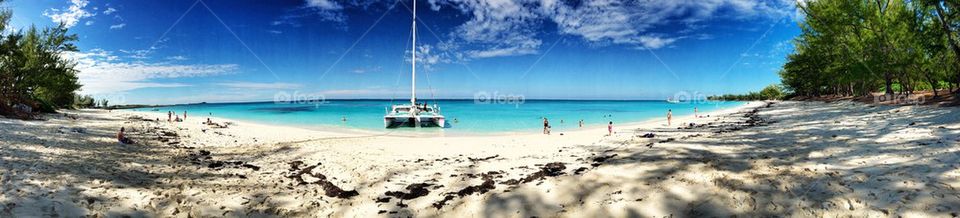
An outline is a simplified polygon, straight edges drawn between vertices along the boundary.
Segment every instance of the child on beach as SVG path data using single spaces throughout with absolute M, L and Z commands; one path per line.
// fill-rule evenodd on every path
M 671 124 L 672 120 L 672 110 L 668 109 L 667 117 L 668 125 L 669 126 L 673 125 Z
M 612 122 L 613 121 L 609 122 L 608 127 L 608 136 L 611 136 L 612 134 L 613 127 Z
M 172 120 L 172 111 L 168 111 L 168 122 L 171 122 Z

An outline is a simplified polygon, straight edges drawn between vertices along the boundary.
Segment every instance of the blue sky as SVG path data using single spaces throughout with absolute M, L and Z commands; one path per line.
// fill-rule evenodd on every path
M 792 50 L 791 39 L 799 33 L 798 16 L 793 0 L 748 1 L 742 0 L 559 1 L 555 0 L 422 0 L 418 3 L 418 97 L 423 98 L 472 98 L 480 92 L 524 96 L 528 99 L 661 99 L 681 93 L 719 94 L 748 92 L 780 81 L 776 73 Z M 413 1 L 373 0 L 168 0 L 160 1 L 14 0 L 5 4 L 14 10 L 13 26 L 24 28 L 30 25 L 48 26 L 63 22 L 80 36 L 79 52 L 67 54 L 78 62 L 83 93 L 125 104 L 145 103 L 154 104 L 272 100 L 276 95 L 322 96 L 326 98 L 408 98 L 410 90 L 410 10 Z

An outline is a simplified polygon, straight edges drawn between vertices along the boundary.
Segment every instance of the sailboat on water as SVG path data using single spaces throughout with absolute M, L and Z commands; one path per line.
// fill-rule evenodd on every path
M 424 103 L 418 103 L 416 96 L 416 56 L 417 52 L 416 35 L 416 0 L 413 1 L 413 10 L 412 37 L 413 41 L 412 52 L 412 71 L 411 96 L 409 104 L 397 104 L 387 108 L 387 113 L 384 117 L 384 124 L 386 128 L 410 126 L 415 127 L 445 127 L 445 117 L 441 114 L 439 106 L 435 104 L 431 105 Z

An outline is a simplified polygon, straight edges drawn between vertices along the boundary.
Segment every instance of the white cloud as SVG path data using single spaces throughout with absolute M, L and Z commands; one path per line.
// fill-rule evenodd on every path
M 278 82 L 272 83 L 266 83 L 244 82 L 229 82 L 227 83 L 218 83 L 214 84 L 217 85 L 231 88 L 250 89 L 296 89 L 302 87 L 302 84 L 288 83 L 282 83 Z
M 338 10 L 342 9 L 342 6 L 336 2 L 329 0 L 306 0 L 307 2 L 306 1 L 307 6 L 311 7 L 315 7 L 324 10 Z
M 689 37 L 690 30 L 702 28 L 701 22 L 713 19 L 735 19 L 766 18 L 781 19 L 789 15 L 789 10 L 793 10 L 791 5 L 781 2 L 763 2 L 744 0 L 710 0 L 692 1 L 654 0 L 639 2 L 635 1 L 623 2 L 611 0 L 601 0 L 585 2 L 576 6 L 568 5 L 564 3 L 545 0 L 542 3 L 544 15 L 556 23 L 560 32 L 568 35 L 581 36 L 585 41 L 600 43 L 633 44 L 652 49 L 661 48 L 675 42 L 680 39 Z M 681 30 L 668 30 L 679 26 Z M 663 27 L 667 27 L 667 30 L 657 30 Z
M 128 58 L 141 59 L 146 59 L 150 57 L 149 55 L 153 53 L 155 49 L 156 48 L 151 48 L 151 49 L 131 50 L 122 50 L 124 49 L 118 50 L 122 53 L 129 54 Z
M 59 23 L 63 23 L 67 28 L 72 27 L 76 25 L 81 19 L 94 16 L 94 14 L 89 12 L 84 9 L 90 2 L 87 0 L 71 0 L 69 8 L 63 9 L 49 9 L 43 12 L 43 15 L 51 18 L 53 22 Z
M 344 6 L 333 0 L 305 0 L 304 7 L 298 10 L 295 10 L 275 21 L 270 24 L 276 26 L 281 25 L 300 26 L 299 19 L 306 18 L 312 18 L 317 17 L 321 21 L 330 21 L 340 23 L 344 23 L 346 20 L 346 16 L 342 11 Z M 357 6 L 357 3 L 353 3 L 347 2 L 348 5 L 353 6 Z
M 110 52 L 99 49 L 95 49 L 88 52 L 71 52 L 65 53 L 64 57 L 76 61 L 79 81 L 83 86 L 80 92 L 84 94 L 94 94 L 115 93 L 144 88 L 171 87 L 179 87 L 190 86 L 187 84 L 172 82 L 157 82 L 156 79 L 169 79 L 213 76 L 234 73 L 237 69 L 237 65 L 232 64 L 210 65 L 183 65 L 159 63 L 131 62 L 122 62 Z
M 665 47 L 685 38 L 704 38 L 693 31 L 705 27 L 700 23 L 714 19 L 730 19 L 737 20 L 757 18 L 781 19 L 788 17 L 794 17 L 796 0 L 755 1 L 751 0 L 710 0 L 688 1 L 666 0 L 629 1 L 607 0 L 579 1 L 574 2 L 553 0 L 430 0 L 432 10 L 438 10 L 442 7 L 450 7 L 459 10 L 471 18 L 467 22 L 457 27 L 452 37 L 479 49 L 468 50 L 464 52 L 471 58 L 480 58 L 532 54 L 538 53 L 541 43 L 538 35 L 545 22 L 555 24 L 559 33 L 565 35 L 576 36 L 587 42 L 598 44 L 624 44 L 653 49 Z
M 126 25 L 126 23 L 122 23 L 120 24 L 112 25 L 111 24 L 110 29 L 121 29 L 125 27 Z
M 103 11 L 103 14 L 108 15 L 112 14 L 113 13 L 117 12 L 117 9 L 110 7 L 107 8 L 107 9 Z
M 440 43 L 436 46 L 427 44 L 418 46 L 417 49 L 417 63 L 418 69 L 429 71 L 433 70 L 433 65 L 444 63 L 454 63 L 464 61 L 466 58 L 462 56 L 464 53 L 454 52 L 459 47 L 457 47 L 451 43 Z M 405 52 L 404 59 L 405 63 L 410 63 L 412 54 L 409 50 Z
M 637 39 L 639 44 L 646 48 L 652 49 L 656 49 L 661 48 L 674 42 L 680 38 L 665 38 L 654 36 L 639 36 Z
M 94 23 L 94 21 L 86 21 L 85 24 L 87 26 L 93 25 Z
M 797 18 L 796 4 L 803 4 L 808 0 L 700 0 L 694 1 L 672 0 L 653 0 L 633 1 L 611 0 L 573 1 L 550 0 L 428 0 L 432 10 L 451 9 L 459 11 L 466 17 L 466 21 L 455 27 L 450 34 L 443 37 L 432 52 L 439 62 L 467 60 L 473 58 L 484 58 L 538 54 L 542 45 L 543 29 L 555 26 L 558 34 L 576 37 L 594 45 L 620 44 L 649 49 L 665 48 L 683 39 L 708 39 L 713 37 L 698 31 L 708 26 L 710 20 L 727 20 L 772 19 Z M 308 7 L 325 20 L 343 22 L 346 18 L 342 11 L 349 7 L 361 7 L 365 9 L 376 0 L 359 1 L 305 0 Z M 274 22 L 279 25 L 290 20 Z M 429 64 L 431 59 L 425 58 L 425 63 Z
M 177 61 L 181 61 L 188 60 L 188 58 L 184 56 L 179 56 L 180 55 L 176 56 L 172 56 L 165 58 L 168 60 Z
M 482 58 L 531 54 L 537 53 L 538 48 L 543 43 L 537 37 L 538 26 L 541 22 L 530 1 L 494 0 L 451 0 L 444 2 L 431 1 L 434 10 L 439 10 L 441 4 L 449 5 L 472 17 L 464 23 L 456 27 L 451 36 L 451 41 L 446 43 L 466 44 L 471 46 L 465 48 L 461 55 L 470 58 Z M 449 50 L 440 47 L 441 52 Z

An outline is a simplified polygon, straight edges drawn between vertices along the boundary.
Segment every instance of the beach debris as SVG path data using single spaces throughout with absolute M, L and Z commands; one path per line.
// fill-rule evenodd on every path
M 567 169 L 566 168 L 565 164 L 560 162 L 553 162 L 545 165 L 538 171 L 523 178 L 518 180 L 516 179 L 511 179 L 507 181 L 503 182 L 503 184 L 510 185 L 517 185 L 527 183 L 541 179 L 547 177 L 553 177 L 565 174 L 564 173 L 563 170 Z
M 493 159 L 499 157 L 499 155 L 495 155 L 491 156 L 483 158 L 469 158 L 468 156 L 468 160 L 472 161 L 473 162 L 484 161 Z
M 475 185 L 466 187 L 456 192 L 446 193 L 444 199 L 434 203 L 433 204 L 434 207 L 439 210 L 449 201 L 454 199 L 458 197 L 462 198 L 469 195 L 476 194 L 483 194 L 488 192 L 496 188 L 496 183 L 493 178 L 502 178 L 504 171 L 490 171 L 488 172 L 479 174 L 479 176 L 483 182 L 479 185 Z M 464 174 L 464 176 L 471 178 L 475 178 L 478 176 L 475 174 Z
M 178 135 L 177 133 L 170 131 L 161 131 L 162 136 L 169 137 L 177 137 Z
M 258 166 L 253 165 L 251 164 L 245 163 L 240 166 L 251 169 L 255 171 L 259 171 L 260 167 Z
M 204 150 L 199 150 L 196 152 L 192 152 L 187 155 L 191 163 L 195 165 L 206 165 L 206 167 L 214 170 L 218 170 L 226 168 L 246 168 L 250 169 L 254 171 L 259 171 L 260 167 L 252 164 L 241 161 L 230 161 L 214 160 L 210 151 Z
M 469 173 L 463 174 L 462 175 L 468 178 L 492 178 L 490 179 L 497 178 L 503 178 L 502 173 L 503 175 L 504 171 L 489 171 L 484 173 L 478 174 L 473 174 Z
M 489 177 L 485 177 L 480 185 L 469 186 L 462 189 L 456 192 L 451 193 L 447 193 L 445 197 L 441 200 L 432 204 L 437 210 L 441 209 L 447 202 L 456 198 L 457 197 L 463 198 L 463 197 L 474 194 L 483 194 L 497 188 L 493 179 Z
M 456 192 L 455 194 L 461 198 L 470 195 L 477 193 L 475 194 L 483 194 L 491 190 L 496 188 L 495 185 L 494 181 L 490 178 L 484 178 L 482 183 L 479 185 L 469 186 Z
M 447 202 L 454 199 L 456 197 L 453 195 L 447 195 L 445 198 L 439 201 L 432 204 L 437 210 L 441 209 L 446 203 Z
M 311 171 L 322 164 L 318 162 L 316 165 L 309 166 L 302 168 L 299 167 L 303 165 L 303 161 L 295 161 L 288 164 L 292 167 L 287 178 L 291 178 L 297 181 L 299 185 L 316 184 L 321 186 L 326 196 L 340 198 L 351 198 L 360 194 L 355 190 L 345 190 L 328 181 L 326 176 L 320 173 L 314 173 Z M 303 177 L 306 175 L 315 178 L 317 181 L 309 182 Z
M 671 138 L 667 138 L 667 139 L 659 141 L 658 143 L 666 143 L 675 141 L 677 139 Z
M 640 136 L 643 138 L 653 138 L 657 135 L 653 133 L 647 133 Z
M 760 108 L 755 108 L 751 110 L 743 113 L 742 117 L 747 118 L 747 120 L 742 122 L 737 123 L 732 125 L 721 125 L 719 130 L 714 131 L 715 134 L 719 134 L 723 133 L 740 131 L 748 128 L 760 126 L 764 126 L 775 123 L 777 122 L 773 121 L 767 121 L 760 117 L 759 114 Z M 773 102 L 769 102 L 762 108 L 768 108 L 773 106 Z M 743 124 L 741 125 L 735 125 L 737 124 Z
M 198 152 L 190 153 L 188 154 L 189 160 L 190 158 L 191 163 L 198 165 L 202 165 L 204 161 L 212 159 L 211 154 L 209 151 L 203 150 L 199 150 Z
M 74 128 L 70 128 L 70 131 L 75 133 L 84 134 L 86 133 L 86 129 L 85 128 L 77 127 L 72 127 Z
M 574 170 L 574 175 L 579 175 L 586 171 L 587 170 L 589 169 L 586 167 L 581 167 Z
M 592 159 L 591 167 L 596 167 L 600 166 L 603 162 L 605 162 L 610 159 L 617 156 L 617 154 L 610 154 L 612 155 L 602 156 L 596 157 Z
M 416 183 L 408 185 L 405 189 L 409 192 L 393 191 L 388 191 L 384 193 L 384 195 L 397 198 L 404 200 L 408 200 L 417 198 L 428 195 L 431 192 L 427 188 L 433 186 L 433 184 L 427 183 Z

